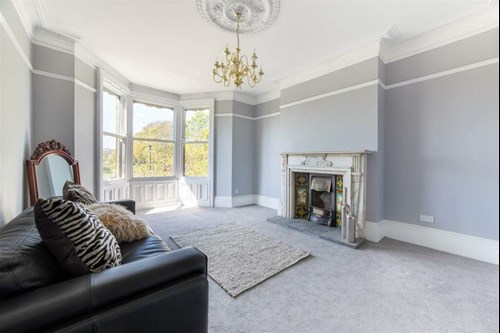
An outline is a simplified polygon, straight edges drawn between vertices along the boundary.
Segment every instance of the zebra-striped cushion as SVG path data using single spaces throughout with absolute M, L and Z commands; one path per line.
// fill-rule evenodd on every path
M 84 275 L 90 272 L 98 272 L 121 264 L 121 252 L 117 241 L 108 229 L 104 227 L 96 216 L 82 204 L 57 198 L 55 199 L 39 199 L 35 206 L 35 222 L 43 241 L 65 270 L 76 276 Z
M 63 187 L 63 199 L 81 203 L 86 204 L 92 204 L 97 203 L 97 201 L 93 194 L 83 186 L 68 180 L 65 183 Z

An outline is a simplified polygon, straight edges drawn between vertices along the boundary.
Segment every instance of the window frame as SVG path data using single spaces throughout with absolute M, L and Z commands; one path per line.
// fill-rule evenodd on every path
M 159 100 L 152 100 L 136 96 L 132 96 L 130 106 L 129 125 L 127 129 L 128 136 L 131 143 L 129 149 L 129 159 L 126 160 L 129 165 L 129 175 L 128 179 L 131 181 L 157 181 L 174 180 L 178 179 L 178 171 L 177 166 L 179 157 L 178 154 L 178 144 L 177 140 L 178 126 L 178 106 L 170 103 L 166 103 Z M 173 167 L 174 171 L 172 176 L 161 176 L 139 177 L 134 176 L 133 171 L 133 152 L 134 140 L 154 142 L 170 143 L 174 143 L 174 152 Z M 133 128 L 134 103 L 138 103 L 161 108 L 171 109 L 173 112 L 173 136 L 172 140 L 151 139 L 137 138 L 134 137 Z
M 201 181 L 206 180 L 211 182 L 210 191 L 211 195 L 210 200 L 210 206 L 213 206 L 215 174 L 215 151 L 215 135 L 214 131 L 215 125 L 215 99 L 207 99 L 199 100 L 188 100 L 180 102 L 180 114 L 179 125 L 182 130 L 181 144 L 179 146 L 179 152 L 180 156 L 178 169 L 181 173 L 179 179 L 182 178 L 193 181 Z M 209 136 L 208 145 L 209 149 L 208 164 L 208 177 L 184 176 L 184 143 L 185 139 L 184 135 L 185 131 L 185 111 L 195 109 L 209 109 Z
M 210 153 L 212 149 L 210 143 L 210 139 L 212 135 L 211 121 L 211 117 L 212 111 L 209 105 L 205 107 L 201 106 L 192 107 L 188 107 L 184 106 L 181 108 L 182 114 L 182 137 L 180 143 L 182 147 L 182 162 L 180 170 L 182 176 L 188 179 L 197 180 L 202 180 L 210 178 Z M 185 155 L 185 146 L 189 144 L 199 144 L 201 143 L 206 143 L 208 146 L 209 155 L 208 158 L 208 168 L 206 176 L 188 176 L 185 174 L 186 170 Z M 203 110 L 209 110 L 209 136 L 207 140 L 200 141 L 196 140 L 196 141 L 192 140 L 188 141 L 186 138 L 186 111 L 201 111 Z
M 103 185 L 110 184 L 114 184 L 127 181 L 128 167 L 128 153 L 127 149 L 129 144 L 127 138 L 127 124 L 128 114 L 126 106 L 127 95 L 125 94 L 111 83 L 106 81 L 102 86 L 101 93 L 101 99 L 100 132 L 100 167 L 99 174 Z M 125 146 L 123 152 L 124 155 L 122 159 L 124 164 L 122 171 L 122 178 L 110 179 L 108 180 L 104 179 L 104 171 L 103 173 L 104 161 L 103 157 L 104 153 L 104 136 L 109 136 L 123 140 Z M 103 120 L 104 116 L 103 95 L 105 92 L 117 96 L 119 101 L 118 105 L 122 114 L 122 129 L 126 134 L 121 134 L 104 131 L 103 125 L 104 121 Z

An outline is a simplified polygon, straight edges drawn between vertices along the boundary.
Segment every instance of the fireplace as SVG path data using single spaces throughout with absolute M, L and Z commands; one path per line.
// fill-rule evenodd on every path
M 305 153 L 282 153 L 282 173 L 281 216 L 291 219 L 295 218 L 308 220 L 312 223 L 320 223 L 335 227 L 342 228 L 342 204 L 347 204 L 355 217 L 356 233 L 357 238 L 363 239 L 366 225 L 366 158 L 369 151 L 355 152 Z

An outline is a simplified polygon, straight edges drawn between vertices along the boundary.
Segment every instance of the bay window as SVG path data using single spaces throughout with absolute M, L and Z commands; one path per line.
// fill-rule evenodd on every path
M 102 122 L 103 126 L 102 133 L 102 161 L 103 165 L 102 174 L 103 180 L 108 181 L 125 179 L 125 144 L 126 140 L 125 117 L 125 112 L 122 106 L 120 96 L 106 89 L 103 92 L 103 115 Z
M 184 164 L 183 166 L 184 176 L 189 177 L 209 177 L 209 146 L 210 124 L 210 109 L 186 109 L 184 112 L 184 123 L 183 160 Z
M 162 107 L 138 102 L 133 102 L 133 159 L 132 163 L 133 169 L 133 178 L 152 177 L 173 177 L 175 174 L 175 137 L 174 114 L 173 108 Z

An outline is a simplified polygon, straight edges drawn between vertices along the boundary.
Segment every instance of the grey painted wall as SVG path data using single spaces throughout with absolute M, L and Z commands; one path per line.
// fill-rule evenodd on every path
M 424 225 L 430 227 L 498 240 L 499 214 L 498 210 L 499 190 L 499 112 L 498 93 L 499 85 L 498 64 L 390 90 L 387 93 L 386 126 L 385 140 L 386 144 L 385 161 L 385 219 Z M 420 214 L 436 216 L 435 224 L 428 224 L 417 222 Z
M 48 48 L 44 46 L 33 44 L 32 63 L 34 68 L 38 70 L 50 73 L 57 74 L 69 77 L 74 77 L 75 69 L 75 58 L 73 55 Z
M 280 123 L 280 115 L 259 119 L 254 122 L 255 129 L 254 130 L 254 147 L 255 151 L 254 168 L 254 178 L 255 182 L 254 193 L 260 195 L 275 198 L 280 198 L 281 177 L 280 145 L 279 133 Z M 279 112 L 280 99 L 276 99 L 256 106 L 255 111 L 256 116 L 262 116 L 272 114 Z
M 384 89 L 378 86 L 377 97 L 377 121 L 378 143 L 377 151 L 375 151 L 368 156 L 367 163 L 367 216 L 366 215 L 367 221 L 374 222 L 381 222 L 384 218 L 384 176 L 385 142 L 384 138 L 385 128 L 385 113 L 386 93 Z
M 476 35 L 450 44 L 391 63 L 386 66 L 385 83 L 390 84 L 399 82 L 460 67 L 498 57 L 499 51 L 499 29 L 498 28 Z
M 82 184 L 94 193 L 97 176 L 95 168 L 96 135 L 95 126 L 96 106 L 96 94 L 73 81 L 75 79 L 92 88 L 97 87 L 96 76 L 96 69 L 69 54 L 34 44 L 33 63 L 35 70 L 67 76 L 68 80 L 62 80 L 34 73 L 33 78 L 33 145 L 47 140 L 54 139 L 64 144 L 79 162 Z
M 82 185 L 95 193 L 95 180 L 97 176 L 95 167 L 96 137 L 101 134 L 96 132 L 95 120 L 96 114 L 95 110 L 96 104 L 96 94 L 75 84 L 74 98 L 75 98 L 74 111 L 74 119 L 75 157 L 79 160 L 81 181 Z
M 378 78 L 378 73 L 379 59 L 377 57 L 353 65 L 297 85 L 285 89 L 281 91 L 281 101 L 282 105 L 290 103 L 307 98 L 327 93 L 345 88 L 375 80 Z
M 254 164 L 254 121 L 252 120 L 239 117 L 233 117 L 233 133 L 232 160 L 232 196 L 241 196 L 254 194 L 254 174 L 253 170 Z M 235 101 L 233 104 L 233 113 L 236 115 L 241 115 L 253 118 L 254 106 Z
M 8 222 L 28 206 L 28 193 L 24 165 L 32 150 L 31 143 L 31 74 L 30 70 L 4 29 L 0 24 L 0 226 Z M 0 10 L 14 34 L 23 52 L 29 60 L 31 56 L 31 44 L 10 1 L 0 1 Z
M 68 81 L 57 79 L 35 74 L 33 74 L 33 144 L 35 147 L 38 143 L 53 139 L 57 140 L 66 146 L 73 155 L 75 153 L 74 130 L 74 124 L 75 122 L 73 109 L 74 105 L 74 83 Z
M 230 197 L 254 194 L 254 173 L 253 169 L 254 159 L 254 128 L 252 120 L 240 118 L 234 115 L 241 115 L 249 117 L 253 116 L 254 106 L 235 101 L 217 101 L 215 105 L 215 126 L 215 195 L 221 197 Z
M 217 116 L 217 114 L 232 114 L 233 110 L 233 101 L 216 101 L 215 106 L 215 144 L 215 186 L 214 191 L 216 196 L 227 197 L 232 195 L 232 157 L 233 118 L 228 116 Z
M 320 99 L 290 107 L 281 110 L 281 124 L 280 128 L 281 152 L 324 152 L 366 150 L 377 150 L 378 132 L 377 115 L 377 107 L 378 89 L 376 84 L 368 87 Z
M 238 196 L 254 194 L 254 175 L 253 171 L 254 165 L 254 121 L 252 120 L 235 117 L 233 119 L 233 154 L 232 193 L 233 196 Z

